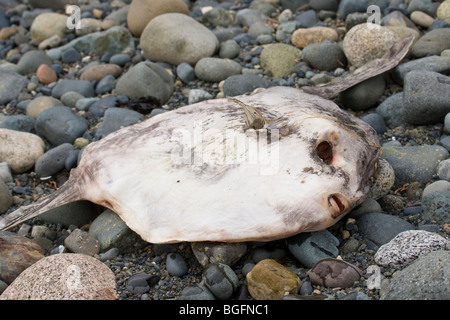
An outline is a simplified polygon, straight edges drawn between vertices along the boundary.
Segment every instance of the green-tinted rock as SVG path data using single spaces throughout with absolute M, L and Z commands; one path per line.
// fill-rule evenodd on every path
M 301 51 L 293 46 L 285 44 L 271 44 L 266 46 L 261 53 L 260 58 L 261 66 L 265 69 L 271 71 L 274 77 L 281 77 L 290 74 L 293 67 L 301 61 L 302 55 Z

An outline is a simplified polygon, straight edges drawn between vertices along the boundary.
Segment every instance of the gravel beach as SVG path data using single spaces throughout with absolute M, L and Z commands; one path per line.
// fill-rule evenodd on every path
M 355 1 L 351 0 L 196 0 L 86 0 L 70 1 L 0 0 L 0 218 L 53 192 L 68 180 L 70 170 L 77 166 L 84 147 L 121 128 L 135 124 L 162 113 L 201 101 L 245 94 L 260 88 L 283 86 L 298 88 L 338 81 L 369 61 L 379 58 L 401 39 L 414 36 L 414 42 L 405 58 L 391 70 L 362 82 L 341 93 L 334 101 L 342 108 L 370 124 L 378 133 L 382 152 L 369 196 L 362 204 L 330 228 L 271 242 L 150 244 L 144 241 L 112 211 L 86 201 L 75 202 L 52 210 L 8 231 L 0 231 L 0 299 L 240 300 L 450 300 L 450 1 L 412 0 Z

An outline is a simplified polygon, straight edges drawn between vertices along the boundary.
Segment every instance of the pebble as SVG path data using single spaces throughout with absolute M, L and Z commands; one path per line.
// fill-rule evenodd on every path
M 63 143 L 52 149 L 48 151 L 40 157 L 37 160 L 35 164 L 35 172 L 41 177 L 48 177 L 56 174 L 60 171 L 65 168 L 65 161 L 68 156 L 73 150 L 73 145 L 70 143 Z
M 60 79 L 57 83 L 53 88 L 51 94 L 55 98 L 60 99 L 63 94 L 70 91 L 74 91 L 79 93 L 85 97 L 90 97 L 94 96 L 94 88 L 93 84 L 89 81 L 85 80 Z
M 321 259 L 330 257 L 335 258 L 339 253 L 338 244 L 339 246 L 339 240 L 335 237 L 327 230 L 320 231 L 309 233 L 301 233 L 286 240 L 287 244 L 289 250 L 301 264 L 308 268 L 312 267 Z
M 354 282 L 359 280 L 363 275 L 362 271 L 356 266 L 342 260 L 333 258 L 324 258 L 317 262 L 312 268 L 309 273 L 309 277 L 312 284 L 314 284 L 333 288 L 338 287 L 345 288 L 353 286 Z
M 419 11 L 415 11 L 411 13 L 410 17 L 413 22 L 418 25 L 423 27 L 428 28 L 433 24 L 434 20 L 434 18 L 423 12 Z
M 32 133 L 30 132 L 34 131 L 35 122 L 35 119 L 29 116 L 20 114 L 16 114 L 18 115 L 12 115 L 6 116 L 0 119 L 0 128 L 8 129 L 13 130 Z
M 420 125 L 427 124 L 433 124 L 442 122 L 446 114 L 450 112 L 450 78 L 436 72 L 421 70 L 413 70 L 406 75 L 404 79 L 404 100 L 403 117 L 406 122 L 410 124 Z
M 13 202 L 13 197 L 12 197 L 10 192 L 4 181 L 1 178 L 0 181 L 0 214 L 2 214 L 6 212 L 12 204 Z
M 124 66 L 131 61 L 131 58 L 129 54 L 115 54 L 110 58 L 109 62 L 110 64 L 114 64 L 119 66 L 122 67 Z
M 450 286 L 450 278 L 444 274 L 450 269 L 450 251 L 438 250 L 440 251 L 433 251 L 420 257 L 401 271 L 396 272 L 396 276 L 392 278 L 388 286 L 381 295 L 380 300 L 450 300 L 450 294 L 448 290 Z
M 237 75 L 231 76 L 226 79 L 223 85 L 223 92 L 225 96 L 235 96 L 251 92 L 258 88 L 267 88 L 273 85 L 270 80 L 264 78 L 255 74 L 247 73 L 248 74 Z
M 444 0 L 439 6 L 436 13 L 438 19 L 450 23 L 450 1 L 448 0 Z
M 450 190 L 445 190 L 443 191 L 433 192 L 422 197 L 422 209 L 423 211 L 422 216 L 425 221 L 433 222 L 440 224 L 450 224 Z
M 405 125 L 403 117 L 403 91 L 392 95 L 387 98 L 381 103 L 376 107 L 376 112 L 382 116 L 386 124 L 390 128 L 394 128 L 403 125 Z
M 290 45 L 278 43 L 279 44 L 270 44 L 265 46 L 261 53 L 260 58 L 261 67 L 266 70 L 270 71 L 273 77 L 278 78 L 287 75 L 291 73 L 291 69 L 302 59 L 302 54 L 300 50 Z
M 239 285 L 239 279 L 231 268 L 231 267 L 225 264 L 219 263 L 212 263 L 205 268 L 203 272 L 202 278 L 205 284 L 206 288 L 208 288 L 217 299 L 223 300 L 231 298 L 236 291 Z
M 64 243 L 67 249 L 74 253 L 85 254 L 83 255 L 93 256 L 100 252 L 100 246 L 98 240 L 93 236 L 87 232 L 77 228 L 71 232 L 67 238 L 65 238 Z
M 191 245 L 192 251 L 196 258 L 199 263 L 204 267 L 212 263 L 220 263 L 225 264 L 229 266 L 233 266 L 247 251 L 247 247 L 246 243 L 230 243 L 208 242 L 192 242 Z
M 8 284 L 10 284 L 26 269 L 44 257 L 41 249 L 38 244 L 32 240 L 25 237 L 16 235 L 15 233 L 4 231 L 0 231 L 0 240 L 2 244 L 0 247 L 0 280 Z
M 106 94 L 110 92 L 116 87 L 117 81 L 112 75 L 107 75 L 98 82 L 95 89 L 95 93 L 98 95 L 102 95 Z
M 60 99 L 63 105 L 71 107 L 71 108 L 75 108 L 78 101 L 79 100 L 85 98 L 80 93 L 73 91 L 68 91 L 62 95 Z
M 34 98 L 26 107 L 26 115 L 35 119 L 44 111 L 48 109 L 52 108 L 56 106 L 63 106 L 63 103 L 59 100 L 52 97 L 44 96 Z
M 125 223 L 117 214 L 110 210 L 106 210 L 92 221 L 89 229 L 89 233 L 96 238 L 99 242 L 101 253 L 112 248 L 117 248 L 121 253 L 132 252 L 137 249 L 141 248 L 147 244 L 134 232 L 129 228 Z
M 141 114 L 133 110 L 121 108 L 114 108 L 109 108 L 105 111 L 103 119 L 95 134 L 95 139 L 99 140 L 103 138 L 109 134 L 123 127 L 129 126 L 138 123 L 142 118 Z
M 140 37 L 140 44 L 145 56 L 151 60 L 165 62 L 175 65 L 186 62 L 194 66 L 202 57 L 211 57 L 220 45 L 215 35 L 208 29 L 190 16 L 178 13 L 169 13 L 160 15 L 150 21 L 145 28 Z M 179 28 L 180 24 L 184 28 Z
M 371 188 L 367 197 L 377 200 L 388 194 L 391 189 L 395 183 L 395 172 L 391 165 L 386 159 L 380 158 L 377 162 L 377 169 L 373 176 L 371 183 Z
M 61 57 L 62 62 L 68 63 L 72 63 L 76 62 L 81 61 L 82 57 L 82 56 L 78 51 L 73 48 L 71 48 L 62 52 Z
M 40 113 L 36 120 L 35 128 L 37 133 L 41 136 L 46 138 L 50 143 L 56 146 L 66 143 L 73 144 L 76 138 L 81 136 L 86 131 L 88 127 L 86 119 L 78 115 L 71 110 L 71 108 L 64 106 L 55 106 Z
M 196 285 L 194 286 L 186 287 L 181 291 L 180 295 L 177 300 L 215 300 L 215 298 L 213 294 L 203 285 Z
M 57 75 L 55 71 L 52 68 L 45 64 L 41 64 L 37 69 L 36 72 L 36 76 L 41 83 L 45 85 L 52 83 L 57 81 Z
M 55 254 L 41 259 L 28 268 L 4 291 L 0 297 L 1 300 L 117 300 L 116 284 L 114 273 L 105 265 L 97 259 L 83 254 Z
M 355 85 L 339 94 L 339 99 L 346 107 L 356 111 L 366 110 L 374 106 L 380 99 L 384 92 L 386 86 L 384 76 L 382 75 L 378 75 Z
M 173 91 L 174 87 L 172 76 L 162 67 L 157 64 L 149 62 L 141 62 L 131 68 L 119 78 L 116 87 L 116 93 L 119 95 L 125 95 L 132 98 L 154 97 L 162 103 L 166 103 Z
M 370 28 L 365 22 L 354 27 L 348 31 L 343 41 L 343 49 L 348 60 L 351 65 L 358 67 L 372 60 L 382 57 L 392 46 L 398 39 L 395 33 L 390 30 L 386 27 L 381 26 L 374 28 Z
M 189 10 L 185 2 L 181 0 L 155 0 L 150 2 L 143 0 L 136 0 L 132 1 L 128 11 L 127 18 L 127 24 L 129 29 L 133 34 L 134 36 L 139 37 L 142 33 L 145 28 L 152 19 L 160 15 L 167 13 L 175 13 L 175 12 L 187 15 L 189 14 Z
M 81 227 L 91 222 L 98 216 L 98 212 L 95 207 L 91 202 L 87 201 L 79 201 L 67 204 L 50 210 L 40 215 L 39 218 L 45 222 L 55 224 L 59 224 L 65 227 L 74 226 Z
M 221 42 L 220 46 L 219 57 L 224 59 L 226 58 L 231 59 L 236 58 L 239 54 L 241 49 L 238 43 L 234 40 L 230 39 L 223 42 Z
M 384 244 L 392 240 L 395 236 L 404 231 L 409 230 L 413 230 L 414 226 L 410 223 L 402 219 L 395 216 L 384 213 L 377 212 L 367 213 L 357 220 L 358 231 L 363 235 L 366 240 L 367 244 L 370 249 L 377 249 Z
M 437 173 L 440 179 L 445 180 L 450 182 L 450 159 L 448 159 L 440 162 L 438 165 Z M 1 123 L 0 126 L 1 128 Z
M 100 80 L 106 76 L 109 75 L 115 76 L 113 77 L 117 78 L 122 72 L 122 68 L 119 66 L 115 64 L 98 64 L 100 65 L 95 65 L 91 67 L 84 70 L 80 77 L 81 80 L 96 81 Z
M 231 76 L 241 74 L 242 66 L 238 63 L 230 59 L 213 58 L 209 57 L 205 57 L 200 59 L 195 66 L 195 73 L 196 77 L 202 80 L 210 82 L 219 82 L 226 79 Z
M 432 193 L 441 191 L 445 191 L 450 190 L 450 182 L 448 181 L 443 180 L 439 180 L 429 184 L 424 188 L 421 197 L 422 195 L 422 198 Z
M 53 12 L 46 12 L 41 14 L 40 14 L 34 19 L 30 29 L 31 36 L 32 40 L 38 44 L 52 36 L 57 35 L 62 39 L 65 35 L 65 30 L 67 27 L 67 23 L 68 17 L 62 14 Z
M 27 78 L 24 77 L 13 70 L 6 68 L 0 68 L 0 104 L 4 105 L 17 98 L 22 91 L 27 86 L 28 82 Z
M 428 32 L 421 37 L 415 42 L 410 51 L 414 57 L 419 58 L 431 55 L 439 55 L 444 50 L 450 48 L 450 29 L 446 28 L 438 28 L 440 29 L 435 29 Z
M 382 116 L 376 113 L 370 113 L 360 118 L 367 123 L 373 128 L 374 128 L 376 132 L 380 135 L 384 134 L 385 133 L 387 129 L 384 120 Z
M 180 254 L 176 253 L 171 253 L 167 255 L 166 260 L 166 270 L 168 271 L 169 275 L 174 276 L 180 277 L 186 274 L 188 270 L 188 268 L 184 259 Z
M 177 76 L 186 84 L 195 80 L 195 70 L 190 64 L 183 62 L 178 65 L 176 71 L 177 72 Z
M 50 66 L 52 64 L 52 60 L 48 57 L 44 51 L 40 50 L 30 50 L 25 53 L 20 59 L 17 65 L 16 71 L 23 75 L 27 75 L 36 72 L 39 67 L 43 64 Z
M 13 181 L 13 177 L 12 176 L 11 171 L 7 162 L 0 162 L 0 180 L 4 182 L 5 183 L 11 182 Z
M 439 162 L 448 158 L 449 157 L 449 153 L 444 147 L 428 145 L 424 145 L 420 146 L 382 146 L 382 158 L 387 160 L 394 170 L 395 174 L 395 186 L 399 187 L 411 182 L 416 181 L 424 183 L 430 179 L 435 175 Z
M 433 56 L 424 57 L 406 62 L 399 65 L 393 69 L 395 78 L 398 83 L 403 84 L 405 76 L 411 71 L 415 70 L 430 71 L 441 73 L 445 73 L 450 71 L 450 57 L 440 56 L 433 55 Z
M 303 60 L 316 69 L 326 71 L 330 71 L 340 67 L 344 67 L 347 63 L 345 55 L 343 51 L 340 46 L 335 42 L 327 40 L 320 43 L 314 43 L 309 45 L 305 47 L 302 51 Z
M 302 282 L 298 276 L 287 268 L 274 260 L 270 259 L 265 259 L 256 264 L 250 273 L 247 274 L 246 281 L 250 295 L 257 300 L 279 300 L 290 293 L 297 294 L 301 286 Z
M 293 45 L 301 49 L 313 43 L 319 43 L 325 41 L 325 40 L 336 41 L 338 40 L 338 34 L 333 28 L 327 27 L 317 26 L 319 27 L 306 28 L 302 28 L 295 30 L 291 37 L 291 41 Z
M 13 173 L 22 173 L 31 169 L 39 157 L 44 154 L 45 146 L 45 142 L 38 136 L 34 134 L 12 130 L 6 129 L 0 129 L 0 162 L 7 162 Z
M 409 230 L 400 233 L 390 241 L 379 248 L 374 257 L 377 264 L 385 267 L 389 267 L 397 269 L 402 269 L 421 256 L 427 254 L 432 251 L 441 250 L 446 250 L 450 249 L 450 241 L 435 233 L 422 230 Z
M 144 273 L 138 273 L 140 274 L 135 274 L 133 275 L 127 280 L 126 287 L 129 292 L 133 294 L 142 294 L 148 292 L 150 288 L 151 287 L 155 286 L 158 282 L 160 280 L 158 276 Z

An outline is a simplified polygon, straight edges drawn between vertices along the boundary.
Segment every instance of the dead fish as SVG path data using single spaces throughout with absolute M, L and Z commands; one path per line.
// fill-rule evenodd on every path
M 0 221 L 0 230 L 9 229 L 29 219 L 58 206 L 79 200 L 88 200 L 112 210 L 120 216 L 129 227 L 150 243 L 210 241 L 232 242 L 249 241 L 266 241 L 285 238 L 301 232 L 322 230 L 332 225 L 365 199 L 380 151 L 376 132 L 366 123 L 338 107 L 335 103 L 319 96 L 331 97 L 347 87 L 390 69 L 404 57 L 413 40 L 407 39 L 394 46 L 385 56 L 374 63 L 364 72 L 356 72 L 337 87 L 310 88 L 310 94 L 296 88 L 274 87 L 249 95 L 205 101 L 158 115 L 138 124 L 121 129 L 86 147 L 78 167 L 71 171 L 69 180 L 55 192 L 36 204 L 21 207 Z

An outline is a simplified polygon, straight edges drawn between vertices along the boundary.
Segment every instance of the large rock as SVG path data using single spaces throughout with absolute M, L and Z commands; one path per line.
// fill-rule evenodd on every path
M 403 110 L 403 117 L 406 122 L 410 124 L 419 125 L 443 123 L 445 115 L 450 112 L 450 78 L 437 72 L 421 70 L 415 70 L 410 72 L 405 76 L 404 81 Z
M 157 16 L 167 13 L 180 13 L 188 15 L 189 13 L 189 9 L 183 0 L 155 0 L 151 1 L 145 0 L 133 0 L 130 6 L 127 17 L 127 24 L 129 29 L 135 36 L 139 37 L 144 29 L 151 20 Z
M 112 300 L 117 300 L 116 286 L 114 273 L 104 264 L 95 258 L 82 254 L 71 254 L 57 254 L 46 257 L 40 260 L 27 269 L 0 295 L 0 300 Z
M 440 28 L 429 31 L 425 34 L 415 43 L 411 49 L 411 53 L 416 57 L 421 57 L 433 55 L 440 55 L 440 53 L 446 49 L 450 48 L 450 28 Z
M 356 67 L 361 66 L 370 61 L 382 57 L 398 40 L 398 36 L 392 31 L 385 27 L 377 25 L 375 28 L 369 28 L 367 23 L 362 23 L 349 30 L 343 41 L 343 46 L 344 52 L 350 64 Z
M 0 105 L 9 103 L 11 100 L 16 99 L 23 89 L 27 86 L 28 82 L 27 78 L 8 68 L 0 68 Z
M 57 13 L 52 12 L 44 13 L 37 16 L 34 20 L 31 26 L 30 31 L 33 42 L 39 43 L 46 39 L 50 38 L 52 36 L 56 35 L 63 39 L 65 35 L 65 30 L 67 26 L 67 21 L 69 17 L 65 15 Z
M 0 129 L 0 162 L 7 162 L 14 173 L 22 173 L 32 168 L 39 157 L 44 153 L 45 147 L 45 143 L 39 136 L 29 133 L 5 129 Z
M 180 13 L 169 13 L 158 16 L 150 21 L 142 33 L 140 39 L 140 45 L 146 57 L 154 61 L 166 62 L 175 65 L 186 62 L 194 66 L 202 57 L 209 57 L 213 55 L 219 47 L 219 43 L 215 35 L 211 31 L 191 17 Z
M 139 98 L 152 97 L 158 99 L 161 103 L 165 103 L 170 97 L 174 89 L 172 76 L 162 67 L 154 63 L 148 62 L 141 62 L 131 68 L 119 78 L 116 87 L 116 93 L 119 95 L 126 95 L 131 98 Z

